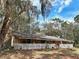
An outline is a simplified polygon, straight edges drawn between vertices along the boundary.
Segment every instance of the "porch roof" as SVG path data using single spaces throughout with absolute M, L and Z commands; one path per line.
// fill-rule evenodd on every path
M 73 41 L 61 38 L 53 36 L 42 35 L 38 34 L 32 34 L 32 35 L 21 33 L 14 33 L 12 34 L 16 37 L 19 37 L 21 39 L 31 39 L 40 40 L 53 41 L 62 41 L 69 42 L 73 42 Z
M 41 37 L 42 39 L 54 41 L 62 41 L 69 42 L 73 42 L 73 41 L 61 38 L 53 36 L 45 36 Z

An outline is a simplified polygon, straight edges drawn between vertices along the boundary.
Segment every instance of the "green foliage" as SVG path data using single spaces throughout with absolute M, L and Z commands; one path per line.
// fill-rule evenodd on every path
M 36 22 L 32 24 L 32 33 L 40 32 L 39 23 L 40 22 Z
M 60 36 L 61 38 L 62 34 L 60 30 L 50 30 L 52 31 L 48 30 L 50 31 L 47 30 L 45 34 L 47 35 L 54 36 Z
M 60 36 L 61 38 L 62 34 L 61 30 L 57 29 L 53 29 L 52 26 L 54 26 L 50 23 L 46 24 L 43 24 L 44 28 L 45 28 L 47 29 L 43 31 L 46 35 L 55 36 Z
M 67 22 L 63 22 L 62 25 L 62 27 L 66 28 L 68 25 L 68 23 Z
M 75 43 L 74 42 L 75 46 L 77 44 L 79 44 L 79 29 L 74 28 L 76 29 L 73 30 L 74 35 L 74 39 Z
M 79 48 L 79 44 L 75 44 L 75 47 Z
M 52 19 L 53 21 L 62 22 L 64 22 L 59 18 L 56 18 Z
M 79 15 L 78 15 L 74 17 L 74 21 L 79 23 Z
M 2 18 L 4 14 L 4 13 L 3 9 L 0 9 L 0 18 Z

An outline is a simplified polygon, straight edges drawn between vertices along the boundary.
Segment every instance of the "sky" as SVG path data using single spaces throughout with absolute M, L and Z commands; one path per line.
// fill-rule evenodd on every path
M 52 6 L 51 11 L 48 18 L 46 19 L 49 20 L 52 18 L 56 18 L 55 17 L 62 19 L 61 20 L 69 21 L 73 21 L 74 17 L 79 14 L 79 0 L 52 0 L 54 1 L 50 3 L 52 3 Z M 39 0 L 32 0 L 34 5 L 36 5 L 40 10 L 40 7 Z M 42 17 L 40 15 L 40 19 L 42 19 Z

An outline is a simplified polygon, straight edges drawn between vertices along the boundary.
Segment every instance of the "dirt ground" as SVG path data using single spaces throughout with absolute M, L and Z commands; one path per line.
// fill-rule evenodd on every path
M 72 53 L 72 51 L 73 51 L 75 50 L 63 49 L 59 49 L 57 50 L 16 50 L 3 52 L 0 53 L 0 59 L 79 59 L 79 55 L 77 54 Z

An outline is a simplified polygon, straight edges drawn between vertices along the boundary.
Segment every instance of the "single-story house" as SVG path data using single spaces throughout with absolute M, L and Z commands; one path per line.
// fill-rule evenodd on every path
M 68 40 L 61 38 L 60 38 L 53 36 L 49 36 L 45 35 L 37 34 L 28 35 L 20 33 L 14 33 L 12 39 L 11 44 L 14 48 L 15 49 L 40 49 L 51 48 L 49 49 L 56 48 L 73 48 L 73 41 Z

